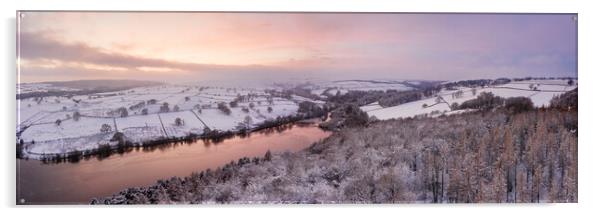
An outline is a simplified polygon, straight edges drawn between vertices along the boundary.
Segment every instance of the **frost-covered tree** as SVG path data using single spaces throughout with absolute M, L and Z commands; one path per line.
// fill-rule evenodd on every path
M 229 115 L 231 114 L 231 110 L 228 107 L 225 102 L 220 102 L 218 105 L 218 109 L 224 113 L 224 114 Z
M 102 124 L 100 130 L 101 133 L 107 133 L 112 131 L 112 129 L 110 125 L 108 124 Z
M 169 104 L 166 102 L 164 102 L 161 106 L 159 112 L 168 112 L 170 111 Z
M 253 119 L 249 116 L 247 115 L 246 117 L 245 115 L 244 122 L 246 128 L 250 128 L 251 124 L 253 123 Z
M 272 155 L 271 151 L 269 149 L 265 154 L 263 158 L 265 161 L 271 161 L 273 156 Z
M 72 116 L 74 121 L 79 121 L 81 117 L 81 115 L 79 111 L 75 111 Z
M 451 111 L 452 110 L 456 110 L 459 109 L 459 104 L 457 102 L 453 102 L 450 106 Z
M 176 126 L 180 126 L 184 125 L 184 121 L 179 117 L 177 117 L 174 121 L 174 122 Z
M 125 107 L 121 107 L 117 109 L 117 113 L 119 113 L 119 116 L 122 117 L 127 117 L 128 115 L 128 111 Z

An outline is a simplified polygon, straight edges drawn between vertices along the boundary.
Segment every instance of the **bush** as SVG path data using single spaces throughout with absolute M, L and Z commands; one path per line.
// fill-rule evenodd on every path
M 218 105 L 218 109 L 222 111 L 224 114 L 229 115 L 231 114 L 231 110 L 228 107 L 224 102 L 220 102 Z
M 347 105 L 345 108 L 345 115 L 346 117 L 344 123 L 345 126 L 363 126 L 369 123 L 369 117 L 366 112 L 363 112 L 358 106 L 354 105 Z
M 503 104 L 504 100 L 504 99 L 498 96 L 493 95 L 493 93 L 489 92 L 483 92 L 475 99 L 469 100 L 464 102 L 460 105 L 459 109 L 473 109 L 486 110 L 490 110 L 494 108 Z
M 182 126 L 184 123 L 182 119 L 178 117 L 177 117 L 174 122 L 176 126 Z
M 512 113 L 518 113 L 533 110 L 534 106 L 532 102 L 529 98 L 525 97 L 511 97 L 506 99 L 504 104 L 504 108 Z
M 307 117 L 316 117 L 321 116 L 326 114 L 326 111 L 320 106 L 312 102 L 306 101 L 302 101 L 304 102 L 299 103 L 299 107 L 297 113 L 302 114 Z M 268 107 L 267 111 L 272 113 L 273 109 L 272 107 Z
M 575 89 L 570 91 L 562 94 L 559 96 L 554 96 L 550 103 L 551 103 L 550 107 L 558 109 L 569 110 L 573 110 L 571 109 L 577 110 L 578 108 L 578 92 L 577 88 Z
M 270 150 L 269 150 L 265 153 L 264 157 L 264 161 L 271 161 L 272 159 L 272 154 Z
M 69 152 L 67 155 L 67 160 L 70 162 L 74 163 L 79 162 L 82 156 L 83 156 L 81 151 L 77 150 L 76 150 Z
M 229 103 L 230 107 L 234 108 L 238 106 L 238 102 L 236 101 L 232 101 Z
M 73 113 L 73 120 L 78 121 L 79 121 L 79 120 L 81 116 L 80 112 L 77 111 Z
M 162 112 L 168 112 L 170 111 L 169 104 L 166 102 L 164 102 L 161 106 L 159 111 Z
M 100 130 L 101 133 L 106 133 L 112 131 L 112 129 L 110 125 L 106 124 L 102 124 Z
M 128 112 L 126 108 L 125 107 L 121 107 L 117 109 L 117 113 L 118 112 L 120 117 L 126 117 L 128 116 Z
M 450 106 L 451 110 L 458 110 L 460 106 L 457 102 L 453 102 Z
M 126 139 L 125 140 L 125 135 L 121 132 L 116 132 L 113 136 L 110 141 L 119 142 L 117 143 L 121 144 L 125 143 Z

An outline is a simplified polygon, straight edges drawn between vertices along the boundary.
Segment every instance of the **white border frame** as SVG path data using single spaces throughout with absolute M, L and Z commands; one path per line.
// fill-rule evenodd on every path
M 1 95 L 3 103 L 2 110 L 3 127 L 1 131 L 4 142 L 1 184 L 3 193 L 1 197 L 3 207 L 11 208 L 3 214 L 18 215 L 31 214 L 44 215 L 50 211 L 54 213 L 76 213 L 97 215 L 118 214 L 170 215 L 190 213 L 205 214 L 224 214 L 225 212 L 239 214 L 265 214 L 268 210 L 272 213 L 302 215 L 319 213 L 328 214 L 350 214 L 365 215 L 388 214 L 472 214 L 502 215 L 515 214 L 561 214 L 566 215 L 589 212 L 600 212 L 599 198 L 601 190 L 598 182 L 601 176 L 599 167 L 602 151 L 600 139 L 597 135 L 597 125 L 602 123 L 598 107 L 602 105 L 597 94 L 602 70 L 600 66 L 600 46 L 602 13 L 595 2 L 550 0 L 546 1 L 530 0 L 497 0 L 493 1 L 473 0 L 425 0 L 402 3 L 391 0 L 372 0 L 368 1 L 352 0 L 312 0 L 298 1 L 294 3 L 281 0 L 229 0 L 215 1 L 193 0 L 153 0 L 139 1 L 101 0 L 77 1 L 60 0 L 48 1 L 20 0 L 22 1 L 4 2 L 2 7 L 3 41 L 3 83 L 4 91 Z M 15 101 L 16 68 L 15 48 L 16 10 L 126 10 L 149 11 L 256 11 L 373 12 L 463 12 L 560 13 L 578 13 L 579 18 L 578 51 L 578 60 L 581 104 L 579 124 L 581 130 L 579 140 L 579 204 L 509 204 L 499 205 L 489 204 L 467 205 L 343 205 L 295 206 L 253 205 L 243 209 L 238 206 L 199 206 L 200 209 L 190 209 L 197 206 L 165 206 L 146 208 L 128 208 L 114 207 L 86 208 L 69 206 L 51 207 L 15 206 L 15 147 L 13 146 L 16 102 Z

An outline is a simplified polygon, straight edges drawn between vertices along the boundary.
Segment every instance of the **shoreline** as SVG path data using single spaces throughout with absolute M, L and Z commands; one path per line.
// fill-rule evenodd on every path
M 276 130 L 277 131 L 288 125 L 301 125 L 316 124 L 324 121 L 322 116 L 313 116 L 305 117 L 298 115 L 293 116 L 288 116 L 271 120 L 267 120 L 256 126 L 248 129 L 245 128 L 234 131 L 229 130 L 225 131 L 212 130 L 208 133 L 200 134 L 195 134 L 191 133 L 186 136 L 180 137 L 165 137 L 158 139 L 134 143 L 126 140 L 123 136 L 121 141 L 115 141 L 111 139 L 110 143 L 104 144 L 99 143 L 97 148 L 92 149 L 71 151 L 64 153 L 37 153 L 27 152 L 23 147 L 24 145 L 17 142 L 17 159 L 28 160 L 37 160 L 46 164 L 67 163 L 77 163 L 81 160 L 88 160 L 95 157 L 99 160 L 106 158 L 115 154 L 124 154 L 136 149 L 152 149 L 184 143 L 193 143 L 200 140 L 216 144 L 236 136 L 244 137 L 248 136 L 252 133 L 264 131 Z M 121 132 L 114 132 L 112 136 Z

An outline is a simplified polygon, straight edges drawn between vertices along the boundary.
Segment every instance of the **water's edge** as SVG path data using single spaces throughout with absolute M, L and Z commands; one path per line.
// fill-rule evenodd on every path
M 316 124 L 291 124 L 279 130 L 262 130 L 253 132 L 246 136 L 237 136 L 215 143 L 198 140 L 191 142 L 181 142 L 156 148 L 143 149 L 138 147 L 127 153 L 121 154 L 114 154 L 105 158 L 89 159 L 73 163 L 45 164 L 37 160 L 17 159 L 17 204 L 87 204 L 91 198 L 110 195 L 130 187 L 138 187 L 150 185 L 158 180 L 169 178 L 173 176 L 187 176 L 193 172 L 197 172 L 209 169 L 213 169 L 243 157 L 255 157 L 262 156 L 269 150 L 274 153 L 288 151 L 295 152 L 306 148 L 315 142 L 329 136 L 330 132 L 321 130 Z

